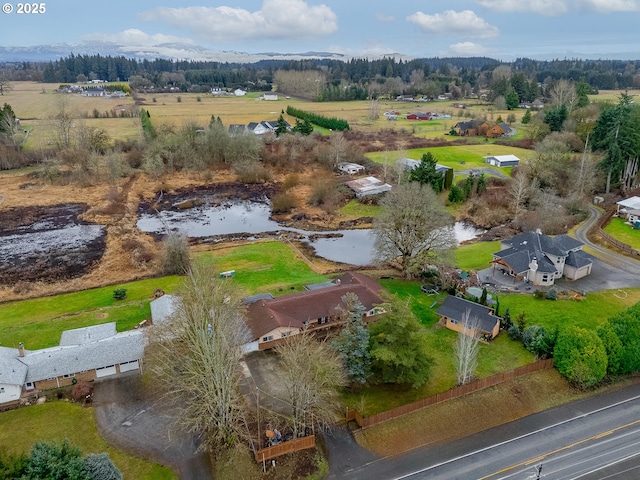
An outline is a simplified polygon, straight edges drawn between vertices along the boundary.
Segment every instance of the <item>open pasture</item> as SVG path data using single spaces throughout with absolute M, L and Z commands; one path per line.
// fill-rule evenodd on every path
M 404 151 L 382 152 L 370 152 L 365 155 L 375 162 L 390 165 L 395 165 L 396 161 L 401 158 L 406 157 L 419 160 L 424 153 L 431 152 L 436 158 L 438 163 L 452 168 L 455 172 L 464 170 L 490 167 L 485 162 L 483 157 L 491 155 L 500 155 L 513 154 L 519 157 L 523 161 L 530 157 L 532 153 L 531 150 L 502 145 L 486 143 L 479 144 L 471 144 L 452 146 L 414 149 Z M 511 168 L 509 167 L 502 168 L 492 167 L 497 170 L 509 175 Z
M 280 95 L 277 101 L 260 100 L 261 92 L 251 92 L 245 96 L 216 96 L 206 93 L 159 93 L 139 94 L 135 100 L 131 97 L 122 98 L 84 97 L 80 95 L 55 93 L 59 85 L 33 82 L 12 82 L 12 90 L 2 99 L 12 106 L 24 129 L 32 129 L 26 144 L 27 149 L 44 148 L 54 142 L 56 129 L 55 116 L 64 108 L 76 122 L 104 129 L 111 139 L 122 140 L 136 138 L 140 135 L 139 122 L 134 118 L 113 118 L 113 110 L 118 115 L 121 109 L 137 109 L 141 107 L 148 110 L 153 124 L 177 128 L 190 123 L 206 128 L 212 116 L 219 117 L 225 125 L 244 124 L 266 120 L 276 120 L 281 113 L 290 124 L 295 124 L 295 119 L 283 113 L 288 105 L 329 117 L 335 117 L 347 120 L 352 128 L 365 131 L 378 131 L 384 129 L 405 129 L 418 136 L 429 138 L 456 139 L 445 135 L 460 121 L 476 118 L 485 118 L 489 121 L 495 121 L 500 115 L 504 120 L 510 112 L 494 110 L 493 106 L 482 104 L 469 104 L 466 109 L 454 108 L 452 101 L 426 102 L 401 102 L 382 100 L 377 103 L 378 119 L 370 120 L 371 101 L 325 102 L 313 102 Z M 427 111 L 452 115 L 449 119 L 425 121 L 406 120 L 405 115 L 416 111 Z M 397 120 L 389 121 L 382 113 L 392 110 L 401 113 Z M 517 119 L 525 111 L 515 111 Z M 319 133 L 329 133 L 322 129 L 316 128 Z

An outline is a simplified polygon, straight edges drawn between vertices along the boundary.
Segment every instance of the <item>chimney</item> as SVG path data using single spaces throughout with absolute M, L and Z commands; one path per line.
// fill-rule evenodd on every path
M 24 357 L 25 355 L 25 351 L 23 342 L 20 342 L 18 347 L 18 351 L 19 357 Z

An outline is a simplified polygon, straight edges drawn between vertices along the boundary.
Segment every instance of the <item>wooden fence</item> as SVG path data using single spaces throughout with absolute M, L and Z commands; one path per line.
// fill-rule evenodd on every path
M 606 243 L 621 251 L 626 255 L 634 257 L 640 256 L 640 251 L 634 249 L 630 246 L 620 241 L 608 234 L 603 230 L 610 222 L 616 211 L 612 209 L 600 219 L 596 226 L 591 231 L 593 234 Z
M 449 390 L 433 396 L 374 415 L 367 417 L 363 417 L 354 409 L 347 409 L 346 416 L 347 421 L 353 420 L 362 428 L 366 428 L 388 420 L 393 419 L 422 408 L 440 403 L 491 387 L 527 374 L 542 370 L 548 369 L 553 367 L 553 359 L 545 359 L 518 368 L 514 370 L 498 374 L 475 381 Z
M 315 435 L 311 435 L 305 437 L 299 438 L 262 449 L 257 451 L 255 455 L 255 458 L 258 463 L 277 457 L 284 454 L 315 447 Z

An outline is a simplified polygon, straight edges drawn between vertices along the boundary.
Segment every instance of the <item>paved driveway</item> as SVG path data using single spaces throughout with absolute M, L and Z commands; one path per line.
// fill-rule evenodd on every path
M 95 417 L 99 432 L 109 444 L 123 451 L 171 467 L 182 480 L 203 480 L 213 478 L 207 454 L 196 453 L 198 443 L 194 436 L 175 431 L 171 428 L 174 416 L 170 410 L 151 400 L 145 394 L 141 376 L 136 372 L 121 377 L 104 379 L 95 383 L 94 394 Z

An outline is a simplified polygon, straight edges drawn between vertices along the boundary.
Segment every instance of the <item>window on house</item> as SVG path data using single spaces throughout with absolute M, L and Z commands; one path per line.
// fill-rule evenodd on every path
M 271 336 L 267 336 L 263 337 L 263 342 L 273 341 L 272 340 L 274 339 L 273 335 L 269 335 Z
M 27 382 L 25 385 L 26 390 L 33 390 L 35 387 L 33 382 Z
M 286 331 L 288 332 L 284 332 L 281 334 L 282 338 L 284 338 L 290 336 L 292 332 L 290 331 Z
M 450 323 L 453 324 L 458 324 L 458 321 L 454 319 L 449 319 Z
M 326 317 L 322 317 L 318 319 L 318 324 L 324 324 L 328 322 L 328 318 Z
M 71 378 L 75 377 L 75 373 L 70 373 L 72 374 L 67 374 L 63 375 L 63 378 Z
M 0 387 L 0 394 L 1 394 L 5 393 L 5 389 L 4 387 Z

